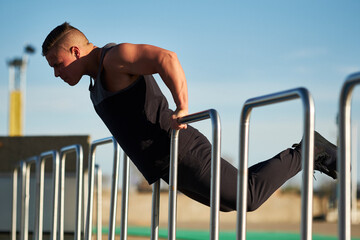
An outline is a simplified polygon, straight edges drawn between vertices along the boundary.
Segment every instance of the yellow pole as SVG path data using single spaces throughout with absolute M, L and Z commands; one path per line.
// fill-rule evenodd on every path
M 22 136 L 23 134 L 22 124 L 23 120 L 22 105 L 22 92 L 19 90 L 14 90 L 10 92 L 10 104 L 9 125 L 9 136 Z

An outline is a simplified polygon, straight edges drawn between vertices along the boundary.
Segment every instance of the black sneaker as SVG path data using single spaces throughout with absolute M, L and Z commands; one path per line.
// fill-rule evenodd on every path
M 314 169 L 326 174 L 334 179 L 338 178 L 337 177 L 337 147 L 333 144 L 328 141 L 322 136 L 317 132 L 315 130 L 314 135 Z M 301 148 L 302 140 L 299 144 L 295 144 L 291 147 L 295 147 L 295 149 L 298 149 L 301 153 Z

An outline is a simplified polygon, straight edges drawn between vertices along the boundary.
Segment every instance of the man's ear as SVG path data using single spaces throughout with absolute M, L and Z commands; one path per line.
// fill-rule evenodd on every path
M 70 48 L 71 54 L 73 54 L 78 60 L 80 57 L 80 50 L 77 46 L 73 46 Z

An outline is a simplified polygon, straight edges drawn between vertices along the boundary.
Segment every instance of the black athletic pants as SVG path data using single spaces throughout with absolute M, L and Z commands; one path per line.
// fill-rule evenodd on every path
M 290 148 L 283 151 L 267 161 L 260 162 L 250 167 L 248 171 L 247 211 L 253 211 L 259 207 L 282 185 L 289 179 L 298 173 L 301 169 L 301 156 L 299 151 Z M 210 196 L 211 156 L 211 145 L 205 137 L 199 136 L 192 143 L 188 150 L 183 156 L 179 156 L 178 175 L 178 190 L 194 200 L 209 206 L 210 204 Z M 237 188 L 237 169 L 225 160 L 221 158 L 220 187 L 220 211 L 231 211 L 236 210 Z M 162 177 L 167 183 L 169 178 L 168 174 Z

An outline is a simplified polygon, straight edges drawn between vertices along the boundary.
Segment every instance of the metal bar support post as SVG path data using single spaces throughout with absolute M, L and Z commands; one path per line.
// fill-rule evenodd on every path
M 351 180 L 350 172 L 351 164 L 351 120 L 351 104 L 352 94 L 353 90 L 356 85 L 360 84 L 360 72 L 352 74 L 348 77 L 343 85 L 340 96 L 339 105 L 339 146 L 338 155 L 337 168 L 339 172 L 339 179 L 338 186 L 339 190 L 338 197 L 339 202 L 338 211 L 339 220 L 338 221 L 338 229 L 339 239 L 344 240 L 351 240 L 351 215 L 350 211 L 351 203 L 351 190 L 350 192 Z
M 17 202 L 18 180 L 18 174 L 20 171 L 21 187 L 21 202 L 21 218 L 20 235 L 20 239 L 24 239 L 25 235 L 24 233 L 25 227 L 24 229 L 25 223 L 25 203 L 26 195 L 25 191 L 26 173 L 26 165 L 25 161 L 20 161 L 20 162 L 19 166 L 15 167 L 13 173 L 13 188 L 12 209 L 12 219 L 11 234 L 11 238 L 12 240 L 16 240 L 17 228 Z
M 160 180 L 159 180 L 155 182 L 152 187 L 152 203 L 151 222 L 151 235 L 150 239 L 153 240 L 158 240 L 159 232 L 159 217 L 160 197 Z
M 12 185 L 13 183 L 12 190 L 12 212 L 11 231 L 11 240 L 16 240 L 16 231 L 17 207 L 17 199 L 18 179 L 18 175 L 19 167 L 21 170 L 21 167 L 20 166 L 24 163 L 20 162 L 19 166 L 16 166 L 13 171 L 12 180 Z
M 97 240 L 101 240 L 102 238 L 102 172 L 100 166 L 97 164 L 95 164 L 96 185 L 97 189 L 96 199 L 97 203 Z
M 248 147 L 250 114 L 253 108 L 286 101 L 298 98 L 302 99 L 303 110 L 304 116 L 303 121 L 304 129 L 302 155 L 302 165 L 303 173 L 301 205 L 301 239 L 312 239 L 312 204 L 313 190 L 314 136 L 314 105 L 313 100 L 309 92 L 304 88 L 298 88 L 250 99 L 245 102 L 242 110 L 240 122 L 240 144 L 238 180 L 237 205 L 237 239 L 240 240 L 246 239 L 246 221 L 247 201 L 248 179 Z
M 109 224 L 109 240 L 113 240 L 115 237 L 116 210 L 117 196 L 118 181 L 119 175 L 119 152 L 120 148 L 116 141 L 112 136 L 107 138 L 101 139 L 95 141 L 91 144 L 89 158 L 89 184 L 87 210 L 86 219 L 85 240 L 91 240 L 91 231 L 93 207 L 94 181 L 95 155 L 95 151 L 97 146 L 106 144 L 113 143 L 114 148 L 113 171 L 111 189 L 110 217 Z M 123 201 L 121 209 L 121 217 L 127 212 L 127 201 Z M 121 229 L 122 232 L 128 230 L 124 229 Z M 128 189 L 123 189 L 123 191 L 128 191 Z M 127 224 L 122 223 L 124 227 Z M 129 177 L 128 173 L 126 177 Z
M 211 109 L 205 111 L 189 115 L 178 119 L 178 122 L 184 124 L 196 122 L 210 118 L 212 126 L 212 144 L 211 167 L 211 178 L 210 201 L 210 206 L 211 210 L 210 217 L 210 239 L 217 240 L 219 236 L 219 219 L 220 197 L 220 172 L 221 138 L 221 129 L 220 118 L 216 110 Z M 178 151 L 178 144 L 179 130 L 173 130 L 171 138 L 170 163 L 169 186 L 169 212 L 168 239 L 176 240 L 176 222 L 177 192 L 177 173 Z
M 51 233 L 50 240 L 56 240 L 57 232 L 57 225 L 58 215 L 57 217 L 58 209 L 58 200 L 59 178 L 59 153 L 55 150 L 45 152 L 41 153 L 39 157 L 39 161 L 37 161 L 37 179 L 36 210 L 35 233 L 35 239 L 39 240 L 43 240 L 43 221 L 44 203 L 43 205 L 44 197 L 44 184 L 45 162 L 46 159 L 52 159 L 52 190 L 53 188 L 52 197 L 52 220 Z
M 32 164 L 35 164 L 36 168 L 36 176 L 38 175 L 38 171 L 37 166 L 39 160 L 37 156 L 35 156 L 25 160 L 25 161 L 21 167 L 22 177 L 22 194 L 21 199 L 22 197 L 21 224 L 21 234 L 20 239 L 23 240 L 27 240 L 28 238 L 29 213 L 29 209 L 30 189 L 30 168 Z M 38 212 L 36 210 L 37 210 L 35 205 L 35 229 L 34 230 L 36 234 L 37 228 L 37 216 Z M 38 186 L 36 186 L 36 191 L 38 191 Z M 36 202 L 37 200 L 37 195 L 36 197 Z
M 130 181 L 129 183 L 130 169 L 130 159 L 124 152 L 123 157 L 122 186 L 122 198 L 121 202 L 122 206 L 121 219 L 121 225 L 120 227 L 121 231 L 120 236 L 120 240 L 126 240 L 127 238 L 128 219 L 128 215 L 129 195 L 129 187 Z
M 81 145 L 75 144 L 77 145 L 72 145 L 64 147 L 60 150 L 60 177 L 59 208 L 59 239 L 62 240 L 64 239 L 64 207 L 65 185 L 65 162 L 67 154 L 72 153 L 70 152 L 75 152 L 76 156 L 76 196 L 75 219 L 74 240 L 81 240 L 81 221 L 82 199 L 83 177 L 83 151 Z

